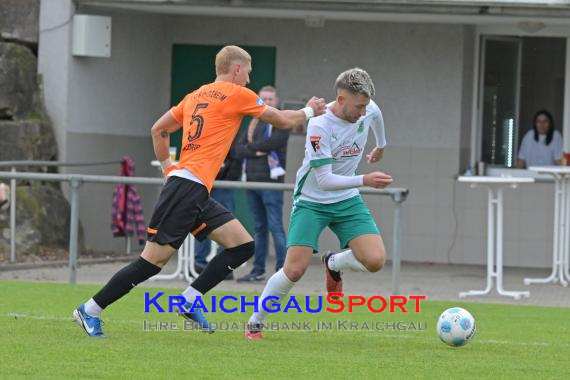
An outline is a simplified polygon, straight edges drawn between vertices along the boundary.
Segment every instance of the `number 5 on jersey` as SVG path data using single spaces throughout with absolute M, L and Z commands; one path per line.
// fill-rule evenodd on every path
M 192 115 L 192 119 L 189 125 L 191 128 L 196 122 L 197 126 L 195 131 L 193 135 L 190 129 L 187 138 L 188 141 L 191 142 L 197 139 L 201 136 L 204 125 L 204 117 L 198 114 L 199 111 L 208 107 L 208 103 L 198 103 L 195 108 Z

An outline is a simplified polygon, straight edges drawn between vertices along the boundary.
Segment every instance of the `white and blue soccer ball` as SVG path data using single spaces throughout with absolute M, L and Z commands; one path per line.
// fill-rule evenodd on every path
M 474 338 L 476 331 L 476 322 L 472 315 L 465 309 L 458 307 L 454 307 L 446 310 L 439 317 L 437 324 L 437 332 L 441 340 L 448 345 L 455 347 L 462 346 L 470 342 Z

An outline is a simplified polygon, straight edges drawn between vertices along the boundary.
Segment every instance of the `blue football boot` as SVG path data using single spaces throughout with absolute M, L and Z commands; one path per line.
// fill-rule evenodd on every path
M 181 312 L 178 307 L 176 312 L 184 318 L 188 320 L 192 321 L 198 324 L 201 331 L 207 333 L 211 334 L 216 331 L 212 328 L 211 328 L 209 323 L 199 307 L 194 310 L 195 311 L 190 312 L 192 306 L 192 302 L 186 302 L 181 308 L 187 312 Z M 180 297 L 184 298 L 181 294 Z
M 91 316 L 86 313 L 84 304 L 81 304 L 73 313 L 73 321 L 79 325 L 90 337 L 105 337 L 103 332 L 101 326 L 103 322 L 97 317 Z

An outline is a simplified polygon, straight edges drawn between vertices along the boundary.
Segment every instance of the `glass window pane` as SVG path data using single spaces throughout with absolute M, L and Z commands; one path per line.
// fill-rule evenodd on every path
M 493 166 L 502 167 L 512 167 L 516 166 L 518 148 L 525 134 L 532 129 L 533 116 L 538 110 L 545 109 L 553 114 L 555 128 L 562 132 L 565 71 L 566 38 L 536 37 L 485 36 L 483 45 L 484 59 L 482 63 L 482 77 L 481 160 Z
M 518 72 L 517 68 L 519 52 L 519 40 L 497 40 L 487 39 L 485 46 L 484 78 L 483 85 L 482 150 L 482 160 L 492 165 L 513 167 L 516 160 L 515 153 L 517 137 L 517 100 Z

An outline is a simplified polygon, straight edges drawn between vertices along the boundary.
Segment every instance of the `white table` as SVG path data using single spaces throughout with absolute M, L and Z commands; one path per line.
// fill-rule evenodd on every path
M 534 283 L 553 283 L 560 282 L 561 285 L 566 287 L 570 279 L 569 267 L 570 221 L 570 167 L 560 166 L 531 166 L 528 170 L 543 174 L 549 174 L 555 179 L 555 190 L 553 246 L 553 259 L 552 272 L 550 276 L 546 278 L 525 278 L 523 282 L 527 285 Z
M 485 290 L 473 290 L 459 293 L 460 299 L 469 296 L 486 295 L 490 293 L 493 287 L 493 279 L 496 279 L 496 286 L 498 294 L 512 297 L 518 300 L 522 296 L 527 297 L 531 294 L 527 291 L 507 291 L 503 289 L 503 191 L 505 187 L 515 188 L 520 184 L 534 182 L 534 178 L 514 177 L 467 176 L 462 176 L 458 178 L 458 182 L 470 183 L 472 188 L 479 187 L 485 187 L 488 191 L 487 260 L 487 284 Z

